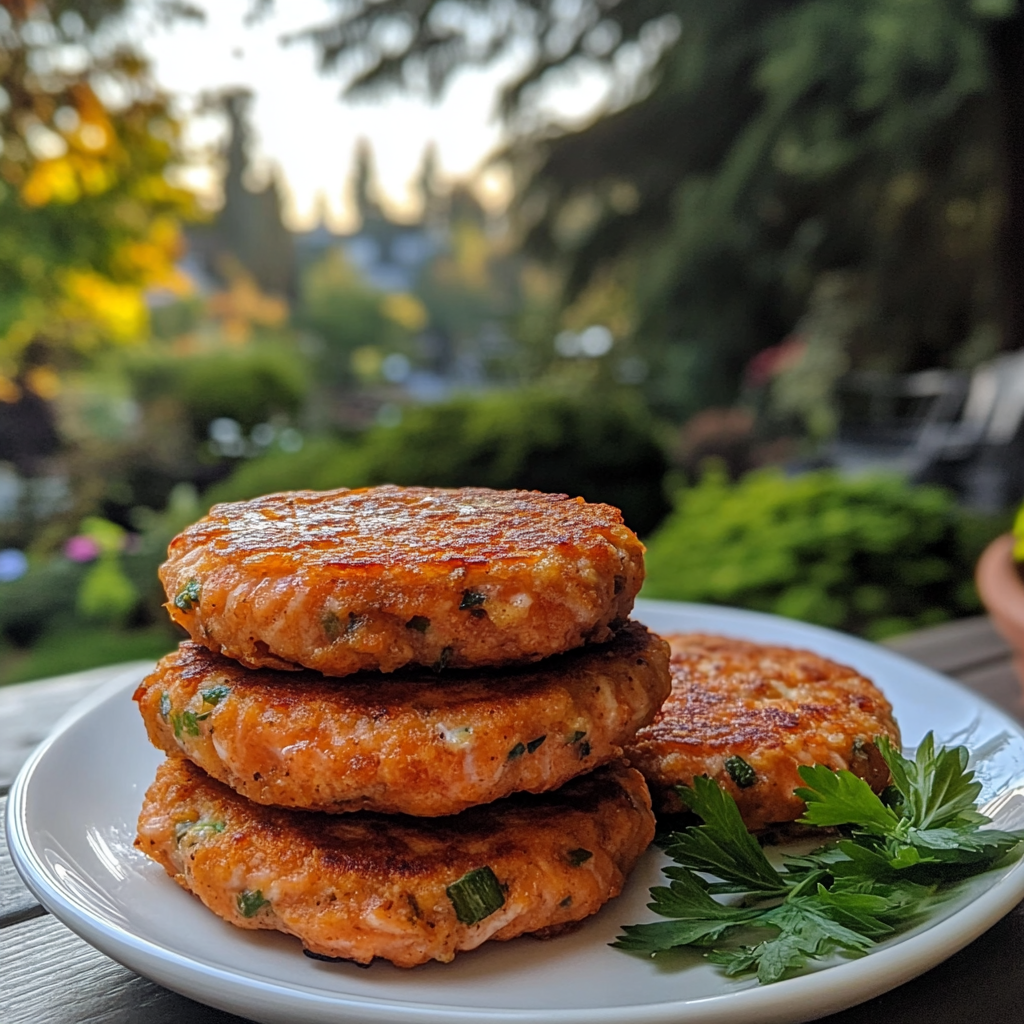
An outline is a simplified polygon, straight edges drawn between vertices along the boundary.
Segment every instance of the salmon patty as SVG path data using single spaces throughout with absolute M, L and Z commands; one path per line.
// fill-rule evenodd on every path
M 335 677 L 365 670 L 393 671 L 405 665 L 476 667 L 537 660 L 591 642 L 604 642 L 629 614 L 643 579 L 643 547 L 614 507 L 541 492 L 383 486 L 357 490 L 287 492 L 218 506 L 172 541 L 160 573 L 172 618 L 198 643 L 250 666 L 294 670 L 301 665 Z
M 685 809 L 674 787 L 703 774 L 714 779 L 735 798 L 747 828 L 755 829 L 800 818 L 805 804 L 792 791 L 803 784 L 797 772 L 798 766 L 819 764 L 854 772 L 879 793 L 889 781 L 889 772 L 873 740 L 883 734 L 898 746 L 901 738 L 890 705 L 878 688 L 855 670 L 806 651 L 700 634 L 667 635 L 671 648 L 672 694 L 652 723 L 641 730 L 626 750 L 627 759 L 646 777 L 657 809 L 674 813 Z
M 621 755 L 623 745 L 651 720 L 670 691 L 667 644 L 638 623 L 629 623 L 607 644 L 588 647 L 535 664 L 488 674 L 486 670 L 458 671 L 439 676 L 424 670 L 380 680 L 357 676 L 341 681 L 306 672 L 296 674 L 246 669 L 189 641 L 164 658 L 135 692 L 152 743 L 172 755 L 182 753 L 213 776 L 257 803 L 335 812 L 364 810 L 425 816 L 447 815 L 521 791 L 544 792 Z
M 245 800 L 182 758 L 171 757 L 162 765 L 143 803 L 136 846 L 162 865 L 171 877 L 226 921 L 246 929 L 274 929 L 297 936 L 312 955 L 369 963 L 376 956 L 408 968 L 433 959 L 446 962 L 490 939 L 508 940 L 524 933 L 554 934 L 592 914 L 617 893 L 654 834 L 654 818 L 642 776 L 619 762 L 588 773 L 549 795 L 514 797 L 449 818 L 415 819 L 364 814 L 337 816 L 262 807 Z

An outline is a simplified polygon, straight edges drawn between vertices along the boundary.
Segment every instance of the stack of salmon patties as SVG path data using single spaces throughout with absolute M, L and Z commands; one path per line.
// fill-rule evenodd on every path
M 655 831 L 650 799 L 643 777 L 621 760 L 622 749 L 654 716 L 671 689 L 668 646 L 628 617 L 643 579 L 643 547 L 613 507 L 540 492 L 386 487 L 290 492 L 219 506 L 173 540 L 161 572 L 171 615 L 192 637 L 160 662 L 135 692 L 151 741 L 168 754 L 145 798 L 136 844 L 219 916 L 242 928 L 274 929 L 297 936 L 310 957 L 368 962 L 378 956 L 405 968 L 525 933 L 552 936 L 586 918 L 617 894 Z

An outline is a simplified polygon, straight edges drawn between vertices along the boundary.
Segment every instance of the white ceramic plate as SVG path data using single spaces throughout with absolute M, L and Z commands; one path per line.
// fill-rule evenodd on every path
M 529 938 L 487 945 L 446 965 L 434 963 L 406 971 L 380 962 L 365 970 L 346 964 L 319 963 L 302 956 L 297 940 L 275 933 L 237 930 L 213 915 L 132 847 L 138 809 L 162 755 L 150 746 L 130 694 L 136 678 L 121 677 L 69 717 L 27 763 L 9 795 L 8 836 L 15 864 L 42 904 L 89 942 L 135 971 L 202 1002 L 263 1022 L 372 1022 L 376 1024 L 450 1024 L 453 1020 L 542 1024 L 726 1024 L 806 1021 L 869 999 L 929 969 L 976 938 L 1024 898 L 1024 862 L 976 879 L 925 925 L 896 938 L 861 960 L 838 960 L 826 968 L 765 987 L 748 980 L 729 980 L 694 953 L 682 951 L 670 965 L 660 965 L 608 948 L 621 924 L 656 919 L 646 908 L 649 886 L 659 882 L 663 856 L 653 849 L 646 854 L 624 893 L 574 934 L 543 943 Z M 915 745 L 929 728 L 943 741 L 966 742 L 975 753 L 990 811 L 1004 828 L 1024 827 L 1024 731 L 1008 717 L 950 680 L 875 645 L 823 629 L 760 614 L 703 606 L 639 601 L 636 616 L 660 631 L 698 630 L 804 647 L 851 665 L 875 680 L 893 702 L 907 745 Z

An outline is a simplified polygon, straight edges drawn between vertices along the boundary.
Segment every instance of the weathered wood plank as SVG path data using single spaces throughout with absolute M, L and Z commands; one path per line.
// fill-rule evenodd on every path
M 0 934 L 3 950 L 2 985 L 0 989 L 0 1018 L 7 1024 L 135 1024 L 142 1021 L 148 1024 L 237 1024 L 242 1018 L 206 1007 L 138 976 L 92 947 L 50 916 L 3 929 Z
M 998 633 L 986 615 L 946 623 L 887 640 L 884 645 L 905 656 L 946 674 L 958 676 L 963 672 L 996 662 L 1009 661 L 1012 652 L 1005 641 Z
M 1024 722 L 1024 690 L 1011 662 L 1002 662 L 979 667 L 959 673 L 957 678 L 970 690 L 990 700 L 1018 721 Z
M 125 672 L 146 670 L 153 662 L 140 661 L 100 668 L 39 681 L 18 684 L 0 688 L 0 786 L 5 792 L 30 753 L 49 733 L 58 720 L 77 703 L 113 678 Z
M 11 860 L 6 841 L 5 828 L 5 816 L 7 797 L 0 797 L 0 928 L 43 915 L 45 911 L 23 883 Z

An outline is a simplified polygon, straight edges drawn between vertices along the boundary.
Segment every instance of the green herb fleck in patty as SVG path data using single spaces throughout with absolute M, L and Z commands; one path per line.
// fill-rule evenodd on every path
M 742 789 L 748 788 L 756 783 L 757 775 L 754 769 L 741 757 L 733 755 L 725 760 L 724 767 L 735 784 Z
M 186 612 L 190 611 L 199 603 L 201 594 L 201 586 L 198 579 L 194 578 L 188 580 L 175 596 L 173 602 L 178 609 Z
M 261 890 L 244 890 L 237 895 L 236 902 L 239 913 L 246 918 L 252 918 L 264 908 L 270 906 L 270 901 L 264 898 Z
M 446 893 L 454 907 L 457 919 L 463 924 L 472 925 L 481 921 L 502 907 L 505 902 L 505 895 L 495 874 L 488 865 L 472 870 L 450 885 L 446 887 Z

